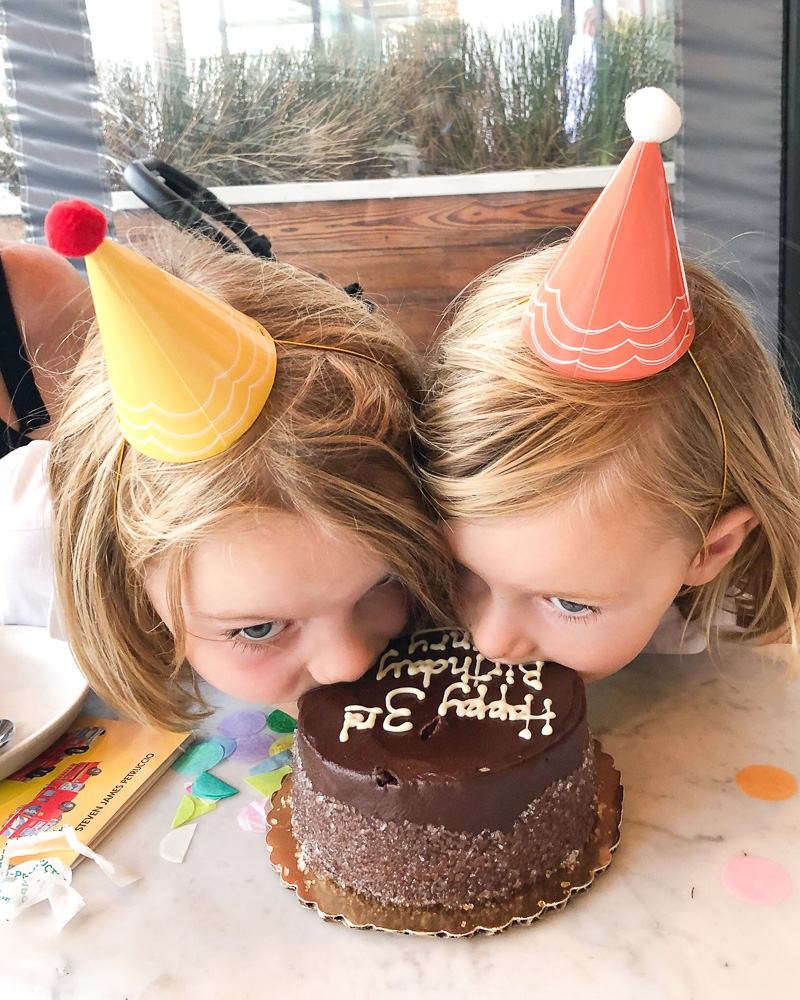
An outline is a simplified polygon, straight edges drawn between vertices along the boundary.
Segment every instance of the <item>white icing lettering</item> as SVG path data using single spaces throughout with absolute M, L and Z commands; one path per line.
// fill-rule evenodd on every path
M 379 681 L 392 672 L 396 680 L 399 679 L 402 669 L 402 662 L 397 661 L 398 652 L 393 649 L 388 649 L 381 657 L 378 667 L 376 678 Z
M 525 739 L 531 739 L 530 722 L 536 720 L 543 721 L 542 735 L 551 735 L 553 731 L 550 721 L 556 717 L 556 713 L 552 711 L 552 701 L 546 698 L 543 703 L 544 710 L 542 714 L 534 714 L 532 709 L 533 695 L 529 693 L 525 695 L 524 704 L 520 705 L 511 704 L 506 699 L 508 687 L 505 683 L 501 685 L 499 698 L 486 704 L 487 685 L 481 683 L 477 687 L 477 697 L 454 698 L 451 693 L 457 690 L 466 695 L 471 694 L 472 688 L 465 680 L 449 686 L 446 690 L 438 710 L 438 715 L 445 716 L 450 709 L 454 709 L 457 716 L 482 719 L 486 717 L 506 721 L 525 721 L 525 726 L 518 735 Z
M 453 649 L 470 649 L 471 645 L 465 633 L 454 632 L 452 630 L 449 634 L 451 638 Z
M 452 656 L 448 658 L 415 660 L 409 659 L 399 660 L 391 664 L 384 664 L 382 659 L 375 678 L 379 681 L 392 672 L 395 679 L 399 679 L 405 667 L 409 678 L 423 674 L 423 685 L 425 689 L 429 688 L 431 677 L 445 671 L 449 668 L 453 670 L 456 665 L 456 657 Z
M 508 690 L 514 684 L 519 670 L 523 684 L 534 691 L 543 691 L 542 672 L 544 660 L 534 664 L 494 664 L 473 648 L 463 632 L 454 631 L 423 630 L 412 635 L 409 641 L 407 658 L 399 659 L 397 649 L 388 649 L 380 659 L 376 677 L 378 682 L 391 675 L 398 681 L 405 673 L 410 679 L 422 675 L 422 690 L 417 687 L 394 688 L 386 694 L 383 727 L 387 732 L 406 732 L 413 729 L 410 707 L 395 707 L 393 700 L 398 695 L 409 695 L 424 702 L 433 676 L 449 671 L 455 682 L 446 687 L 437 711 L 442 717 L 452 710 L 458 717 L 525 722 L 519 738 L 531 739 L 531 723 L 538 720 L 543 723 L 541 734 L 546 737 L 554 733 L 550 722 L 556 718 L 551 699 L 544 699 L 542 713 L 536 714 L 533 708 L 534 694 L 527 692 L 521 705 L 507 701 Z M 365 730 L 374 728 L 377 716 L 384 713 L 384 709 L 351 705 L 346 707 L 340 740 L 348 741 L 350 729 Z M 499 697 L 487 701 L 489 687 L 495 677 L 502 678 Z M 434 656 L 429 654 L 452 652 L 457 649 L 470 650 L 467 655 Z M 421 652 L 425 658 L 414 658 L 415 651 Z
M 349 740 L 349 729 L 364 730 L 373 728 L 378 715 L 383 713 L 383 709 L 379 707 L 367 707 L 356 705 L 351 705 L 345 707 L 345 712 L 343 726 L 339 736 L 340 742 L 345 742 Z
M 469 684 L 463 681 L 449 685 L 446 689 L 437 711 L 440 716 L 445 716 L 449 708 L 454 707 L 456 708 L 462 704 L 463 699 L 452 698 L 451 693 L 456 690 L 460 690 L 464 694 L 468 694 L 470 690 Z
M 383 722 L 383 730 L 391 732 L 403 732 L 413 729 L 413 725 L 409 720 L 399 724 L 395 724 L 395 720 L 399 718 L 408 718 L 411 714 L 411 709 L 407 707 L 395 708 L 392 702 L 394 697 L 401 694 L 412 694 L 419 700 L 425 700 L 425 693 L 416 688 L 405 687 L 393 689 L 386 695 L 385 702 L 387 714 Z
M 480 653 L 476 657 L 475 668 L 475 672 L 473 676 L 474 681 L 491 681 L 492 677 L 503 675 L 503 668 L 500 664 L 496 664 L 491 661 L 487 661 Z M 489 670 L 478 671 L 484 661 L 492 663 L 492 668 Z
M 532 668 L 526 665 L 520 665 L 520 668 L 523 672 L 523 682 L 530 687 L 538 691 L 542 690 L 541 674 L 545 661 L 538 660 Z

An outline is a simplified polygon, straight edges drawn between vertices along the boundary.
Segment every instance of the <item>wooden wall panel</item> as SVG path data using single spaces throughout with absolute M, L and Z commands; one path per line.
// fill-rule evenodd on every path
M 330 249 L 334 239 L 338 244 L 337 249 L 374 249 L 473 244 L 505 243 L 529 232 L 554 228 L 574 229 L 594 201 L 598 191 L 588 190 L 391 199 L 243 207 L 236 210 L 256 228 L 269 233 L 277 247 L 286 246 L 290 249 Z
M 369 297 L 387 311 L 420 347 L 429 343 L 449 303 L 476 276 L 502 260 L 569 234 L 585 215 L 599 191 L 585 190 L 306 203 L 233 207 L 257 230 L 269 234 L 278 258 L 326 275 L 338 284 L 360 281 Z M 127 212 L 114 216 L 118 235 L 124 238 L 132 228 L 141 226 L 151 213 Z

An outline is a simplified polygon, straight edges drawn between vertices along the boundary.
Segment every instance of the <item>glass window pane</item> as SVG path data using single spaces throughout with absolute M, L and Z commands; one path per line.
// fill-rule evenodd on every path
M 421 176 L 522 170 L 617 162 L 629 143 L 621 106 L 626 93 L 646 84 L 674 87 L 674 40 L 668 0 L 450 0 L 287 0 L 268 4 L 255 0 L 163 0 L 120 26 L 120 7 L 105 0 L 86 0 L 104 107 L 104 133 L 119 188 L 119 165 L 143 155 L 158 155 L 208 184 L 230 185 Z

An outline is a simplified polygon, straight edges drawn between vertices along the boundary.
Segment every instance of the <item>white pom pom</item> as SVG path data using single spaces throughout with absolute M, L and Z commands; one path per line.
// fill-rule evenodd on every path
M 654 87 L 647 87 L 633 93 L 627 97 L 625 105 L 625 119 L 634 141 L 662 143 L 674 136 L 680 128 L 682 121 L 681 111 L 676 102 L 662 89 Z

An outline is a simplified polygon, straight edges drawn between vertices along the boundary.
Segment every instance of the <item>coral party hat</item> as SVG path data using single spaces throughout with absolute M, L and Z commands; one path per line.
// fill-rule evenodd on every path
M 121 433 L 133 448 L 153 458 L 174 462 L 191 462 L 217 455 L 235 442 L 253 423 L 270 394 L 275 376 L 276 350 L 272 338 L 258 323 L 221 301 L 167 273 L 136 252 L 105 238 L 106 222 L 102 212 L 84 202 L 74 200 L 55 203 L 45 219 L 45 233 L 52 248 L 68 257 L 84 256 Z
M 689 349 L 694 333 L 694 324 L 659 144 L 679 130 L 682 115 L 674 101 L 659 88 L 646 88 L 631 95 L 626 102 L 626 121 L 635 141 L 612 178 L 529 301 L 523 320 L 523 337 L 536 354 L 550 367 L 573 377 L 599 381 L 626 381 L 649 376 L 671 365 Z

